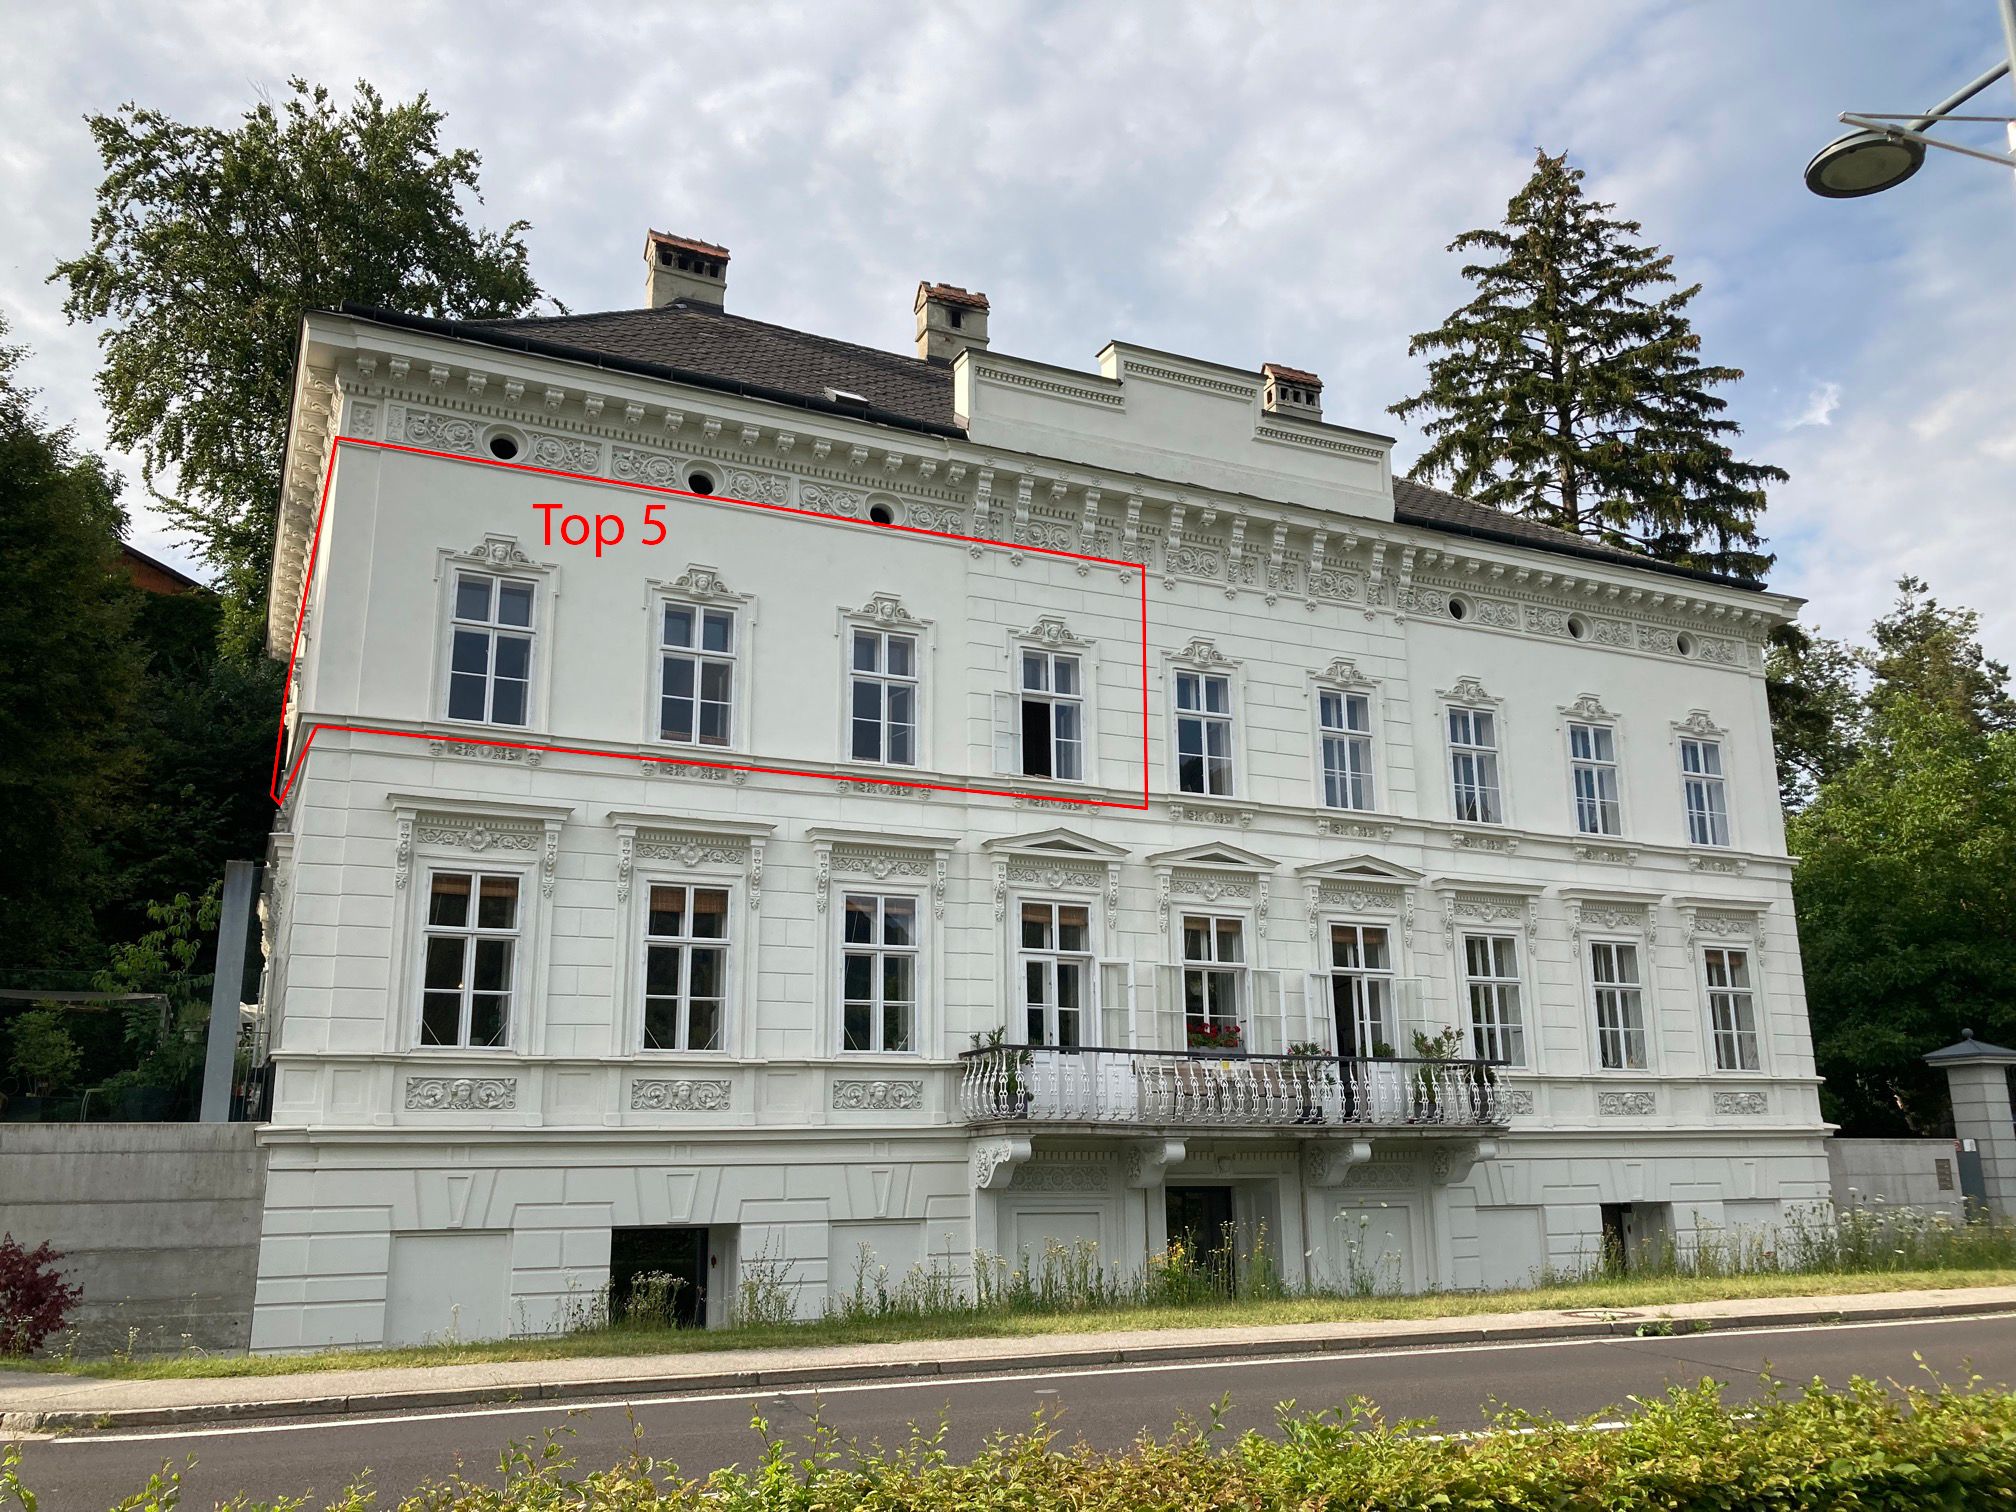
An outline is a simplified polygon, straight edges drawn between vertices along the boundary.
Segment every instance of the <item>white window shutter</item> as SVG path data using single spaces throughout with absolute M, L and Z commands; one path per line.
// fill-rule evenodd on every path
M 1012 692 L 998 691 L 993 696 L 993 724 L 994 770 L 999 775 L 1018 775 L 1021 770 L 1018 709 L 1016 696 Z

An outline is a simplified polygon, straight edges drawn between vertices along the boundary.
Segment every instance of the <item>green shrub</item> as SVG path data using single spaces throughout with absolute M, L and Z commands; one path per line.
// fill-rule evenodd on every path
M 1385 1422 L 1368 1401 L 1308 1414 L 1283 1406 L 1275 1433 L 1224 1439 L 1216 1421 L 1112 1452 L 1065 1444 L 1056 1422 L 1040 1418 L 1030 1432 L 996 1437 L 966 1464 L 954 1464 L 943 1447 L 944 1427 L 895 1449 L 860 1448 L 815 1422 L 810 1446 L 796 1451 L 756 1419 L 769 1447 L 756 1464 L 693 1481 L 639 1452 L 615 1467 L 580 1476 L 554 1435 L 506 1453 L 503 1486 L 492 1488 L 456 1478 L 422 1489 L 396 1505 L 404 1512 L 508 1512 L 585 1507 L 604 1512 L 767 1512 L 771 1509 L 862 1508 L 872 1512 L 1039 1512 L 1043 1509 L 1324 1509 L 1328 1512 L 1410 1512 L 1538 1508 L 1593 1512 L 1726 1512 L 1732 1509 L 1966 1509 L 2010 1506 L 2016 1494 L 2016 1397 L 1940 1386 L 1896 1392 L 1858 1379 L 1838 1394 L 1819 1385 L 1730 1408 L 1711 1382 L 1643 1404 L 1620 1428 L 1509 1413 L 1483 1434 L 1440 1436 L 1427 1422 Z M 114 1512 L 173 1505 L 175 1471 L 168 1469 Z M 11 1454 L 0 1460 L 0 1503 L 22 1491 Z M 377 1504 L 353 1492 L 328 1506 L 357 1510 Z M 240 1512 L 277 1512 L 262 1502 Z

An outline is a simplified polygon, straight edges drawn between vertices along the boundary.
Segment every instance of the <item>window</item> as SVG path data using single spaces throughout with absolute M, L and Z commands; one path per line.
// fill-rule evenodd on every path
M 856 627 L 851 630 L 850 708 L 851 712 L 851 755 L 854 760 L 901 765 L 917 764 L 918 644 L 916 636 Z
M 431 875 L 424 943 L 420 1040 L 423 1045 L 480 1048 L 502 1047 L 507 1041 L 519 920 L 519 880 L 516 876 L 437 871 Z
M 1708 948 L 1705 953 L 1710 1019 L 1717 1070 L 1754 1071 L 1761 1069 L 1754 999 L 1746 950 L 1718 948 Z
M 1182 792 L 1224 796 L 1233 793 L 1231 687 L 1229 676 L 1179 670 L 1176 674 L 1178 785 Z
M 1621 835 L 1621 805 L 1614 730 L 1608 726 L 1571 722 L 1568 726 L 1569 750 L 1577 832 L 1594 835 Z
M 1335 808 L 1370 810 L 1375 806 L 1370 701 L 1367 694 L 1322 689 L 1319 693 L 1319 721 L 1321 729 L 1321 755 L 1325 805 Z
M 670 602 L 663 607 L 659 739 L 670 742 L 728 746 L 732 738 L 732 696 L 735 662 L 735 614 L 731 611 Z
M 1193 1041 L 1206 1036 L 1225 1048 L 1236 1047 L 1240 1036 L 1245 964 L 1242 920 L 1236 917 L 1185 915 L 1182 920 L 1183 996 L 1187 1034 Z
M 1696 738 L 1681 738 L 1680 753 L 1689 844 L 1727 846 L 1730 842 L 1723 764 L 1719 741 Z
M 1470 1010 L 1473 1048 L 1477 1057 L 1521 1066 L 1525 1063 L 1517 939 L 1511 936 L 1468 934 L 1463 936 L 1465 979 Z
M 1336 1045 L 1339 1055 L 1364 1057 L 1393 1052 L 1395 1041 L 1393 992 L 1394 982 L 1389 932 L 1385 927 L 1334 923 L 1330 930 L 1331 948 L 1330 988 L 1336 1028 Z
M 1458 821 L 1495 824 L 1503 822 L 1498 766 L 1496 716 L 1489 710 L 1452 706 L 1448 711 L 1448 732 L 1451 755 L 1454 811 Z
M 728 947 L 728 893 L 725 889 L 656 883 L 649 888 L 645 951 L 643 1049 L 709 1051 L 723 1049 L 725 989 Z
M 520 727 L 528 723 L 534 584 L 468 571 L 457 571 L 451 633 L 447 718 Z
M 1020 951 L 1026 1043 L 1071 1048 L 1082 1045 L 1086 1019 L 1091 1003 L 1094 960 L 1090 950 L 1089 909 L 1083 905 L 1024 900 L 1020 910 Z
M 1021 653 L 1021 771 L 1026 775 L 1077 781 L 1084 777 L 1084 717 L 1080 659 L 1076 655 L 1025 648 Z
M 917 900 L 913 897 L 847 893 L 844 897 L 842 967 L 843 1049 L 850 1052 L 908 1052 L 913 1050 L 917 1003 L 918 933 Z
M 1644 1070 L 1647 1066 L 1646 1047 L 1638 950 L 1634 944 L 1598 941 L 1590 943 L 1591 964 L 1600 1065 L 1606 1069 Z

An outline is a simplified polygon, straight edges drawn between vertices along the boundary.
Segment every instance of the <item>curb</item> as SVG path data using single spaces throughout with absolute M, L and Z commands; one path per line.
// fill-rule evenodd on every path
M 1935 1319 L 2016 1312 L 2008 1299 L 1959 1299 L 1943 1304 L 1917 1303 L 1855 1308 L 1807 1307 L 1744 1314 L 1677 1318 L 1653 1308 L 1598 1317 L 1493 1326 L 1490 1316 L 1458 1326 L 1324 1337 L 1218 1341 L 1063 1349 L 946 1361 L 930 1358 L 672 1375 L 614 1376 L 582 1381 L 516 1383 L 130 1409 L 17 1411 L 0 1414 L 0 1432 L 21 1433 L 127 1429 L 280 1418 L 323 1417 L 535 1402 L 618 1401 L 629 1396 L 702 1394 L 891 1379 L 957 1379 L 1000 1374 L 1032 1374 L 1091 1366 L 1342 1354 L 1451 1345 L 1534 1342 L 1609 1337 L 1660 1337 L 1817 1324 Z M 1646 1324 L 1669 1327 L 1640 1335 Z

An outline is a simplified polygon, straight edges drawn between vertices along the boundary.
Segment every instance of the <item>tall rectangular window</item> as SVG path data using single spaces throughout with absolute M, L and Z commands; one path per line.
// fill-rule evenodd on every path
M 1238 917 L 1185 915 L 1182 920 L 1183 969 L 1182 974 L 1186 1031 L 1190 1037 L 1209 1036 L 1222 1046 L 1237 1045 L 1243 1033 L 1242 1010 L 1245 994 L 1246 958 L 1243 941 L 1243 921 Z
M 1494 824 L 1503 822 L 1496 719 L 1493 711 L 1453 706 L 1448 711 L 1448 734 L 1451 758 L 1453 808 L 1457 821 Z
M 1517 938 L 1511 936 L 1466 934 L 1462 937 L 1466 987 L 1469 1004 L 1473 1047 L 1477 1058 L 1524 1066 L 1525 1062 Z
M 1026 1044 L 1074 1047 L 1082 1045 L 1092 998 L 1095 963 L 1091 950 L 1088 907 L 1081 905 L 1024 900 L 1020 909 L 1020 959 L 1022 974 Z
M 451 628 L 447 715 L 450 719 L 520 726 L 529 723 L 529 686 L 533 636 L 534 584 L 476 572 L 457 571 Z
M 502 1047 L 506 1042 L 511 1008 L 519 917 L 519 878 L 459 871 L 431 873 L 423 949 L 421 1039 L 422 1045 L 480 1048 Z
M 656 883 L 649 888 L 646 941 L 643 1047 L 648 1050 L 712 1051 L 723 1048 L 725 998 L 728 957 L 728 893 L 725 889 Z
M 1025 648 L 1020 655 L 1021 760 L 1023 774 L 1076 781 L 1084 777 L 1084 714 L 1080 659 L 1076 655 Z
M 1621 835 L 1620 785 L 1614 730 L 1607 726 L 1573 722 L 1568 725 L 1569 750 L 1577 832 L 1592 835 Z
M 1730 843 L 1724 772 L 1720 741 L 1684 737 L 1680 742 L 1680 756 L 1689 843 L 1699 845 L 1726 846 Z
M 1361 1057 L 1393 1053 L 1395 1045 L 1393 964 L 1389 932 L 1384 926 L 1332 924 L 1330 982 L 1338 1054 Z
M 1638 950 L 1634 944 L 1599 941 L 1590 944 L 1590 961 L 1600 1062 L 1604 1069 L 1646 1070 L 1647 1056 Z
M 1755 1071 L 1760 1069 L 1759 1041 L 1748 956 L 1745 950 L 1714 947 L 1705 951 L 1705 965 L 1716 1066 L 1718 1070 Z
M 843 904 L 842 983 L 843 1048 L 850 1052 L 908 1052 L 914 1049 L 919 951 L 917 902 L 915 897 L 849 893 Z
M 1321 756 L 1326 806 L 1367 811 L 1375 806 L 1370 706 L 1368 694 L 1328 690 L 1319 691 L 1319 721 L 1321 729 Z
M 1231 685 L 1229 676 L 1179 670 L 1176 674 L 1178 788 L 1185 793 L 1229 796 L 1233 791 Z
M 851 755 L 854 760 L 901 765 L 917 764 L 918 682 L 918 642 L 916 636 L 856 627 L 851 631 L 850 688 Z
M 669 742 L 721 746 L 731 744 L 735 646 L 735 617 L 732 611 L 671 603 L 664 606 L 661 646 L 661 694 L 659 738 Z

